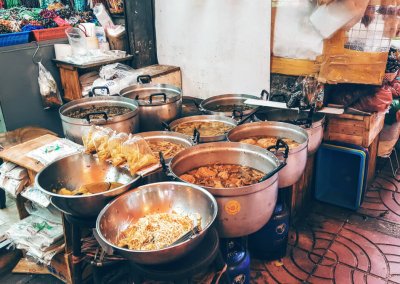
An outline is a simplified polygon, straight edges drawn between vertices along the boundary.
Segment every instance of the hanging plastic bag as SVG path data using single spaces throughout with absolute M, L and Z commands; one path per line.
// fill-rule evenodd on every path
M 43 66 L 41 62 L 38 63 L 39 67 L 39 73 L 38 80 L 42 101 L 42 102 L 44 109 L 48 109 L 54 107 L 60 106 L 63 104 L 62 101 L 60 94 L 58 90 L 56 81 L 55 80 L 49 71 Z

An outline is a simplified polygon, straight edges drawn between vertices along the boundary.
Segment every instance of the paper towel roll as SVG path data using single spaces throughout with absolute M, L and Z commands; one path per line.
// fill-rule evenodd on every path
M 54 44 L 55 56 L 57 60 L 62 60 L 67 57 L 72 55 L 72 49 L 70 45 L 68 44 Z

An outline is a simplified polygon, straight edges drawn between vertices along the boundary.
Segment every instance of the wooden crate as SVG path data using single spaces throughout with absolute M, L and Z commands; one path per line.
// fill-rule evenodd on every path
M 374 140 L 378 135 L 382 129 L 384 124 L 385 113 L 374 113 L 370 116 L 353 115 L 345 114 L 334 116 L 329 116 L 327 126 L 325 130 L 324 139 L 330 141 L 336 141 L 345 142 L 358 145 L 364 147 L 369 147 Z

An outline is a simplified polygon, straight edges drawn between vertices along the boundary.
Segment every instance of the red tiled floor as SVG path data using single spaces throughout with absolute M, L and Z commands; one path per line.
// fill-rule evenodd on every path
M 289 243 L 287 255 L 282 261 L 283 265 L 278 265 L 275 261 L 264 263 L 260 261 L 252 265 L 252 283 L 332 283 L 339 284 L 344 283 L 363 284 L 400 283 L 400 183 L 390 176 L 387 171 L 382 171 L 371 187 L 366 193 L 364 201 L 360 209 L 355 212 L 316 202 L 312 204 L 310 213 L 293 227 L 289 235 Z

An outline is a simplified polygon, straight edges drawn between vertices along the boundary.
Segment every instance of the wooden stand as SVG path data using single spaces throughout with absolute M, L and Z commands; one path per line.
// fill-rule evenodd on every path
M 101 66 L 118 62 L 128 61 L 132 59 L 132 56 L 122 59 L 116 60 L 87 65 L 81 65 L 71 64 L 60 61 L 54 60 L 59 68 L 64 94 L 64 99 L 68 101 L 74 100 L 82 98 L 82 91 L 79 79 L 79 74 L 93 70 L 98 70 Z M 182 88 L 181 72 L 179 67 L 164 65 L 154 65 L 135 70 L 139 73 L 152 76 L 152 83 L 160 83 L 173 85 Z
M 133 56 L 130 55 L 123 58 L 113 59 L 114 60 L 100 61 L 95 63 L 85 64 L 75 64 L 67 62 L 54 59 L 53 60 L 57 65 L 58 69 L 59 68 L 62 86 L 64 92 L 64 96 L 63 96 L 66 101 L 69 101 L 77 99 L 82 98 L 82 90 L 81 85 L 79 79 L 80 74 L 88 72 L 93 70 L 97 70 L 101 67 L 105 65 L 110 64 L 121 62 L 127 62 L 132 60 Z

